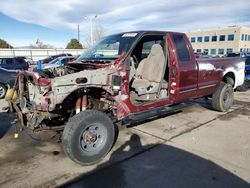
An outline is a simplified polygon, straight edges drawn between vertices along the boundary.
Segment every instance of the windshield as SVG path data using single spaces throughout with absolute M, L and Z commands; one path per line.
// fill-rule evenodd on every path
M 113 60 L 119 57 L 123 52 L 127 52 L 131 46 L 137 35 L 137 33 L 126 33 L 124 34 L 112 35 L 104 38 L 98 42 L 93 46 L 86 50 L 79 58 L 80 61 L 97 60 Z
M 58 62 L 61 58 L 59 58 L 61 57 L 57 58 L 49 62 L 48 64 L 54 64 Z

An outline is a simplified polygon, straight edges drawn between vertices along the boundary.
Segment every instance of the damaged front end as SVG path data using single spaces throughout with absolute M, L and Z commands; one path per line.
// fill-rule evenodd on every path
M 11 104 L 17 113 L 22 127 L 26 126 L 32 129 L 38 128 L 42 121 L 47 118 L 51 118 L 53 116 L 49 112 L 49 103 L 51 91 L 51 78 L 44 78 L 39 75 L 39 73 L 35 72 L 24 71 L 20 72 L 16 84 L 13 88 L 18 88 L 18 91 L 13 93 L 18 93 L 18 96 L 11 96 L 11 92 L 8 96 L 7 100 L 11 102 Z
M 18 97 L 9 97 L 14 108 L 17 112 L 21 123 L 22 128 L 26 126 L 33 130 L 56 129 L 63 129 L 64 125 L 69 119 L 71 117 L 77 113 L 86 109 L 96 109 L 101 111 L 105 111 L 105 113 L 115 113 L 116 105 L 112 96 L 116 95 L 120 89 L 121 81 L 122 80 L 117 66 L 113 62 L 105 66 L 94 66 L 94 64 L 83 64 L 79 62 L 72 65 L 59 68 L 53 68 L 53 70 L 40 71 L 34 72 L 28 71 L 24 71 L 19 74 L 18 81 L 16 84 L 18 89 Z M 114 82 L 116 82 L 116 86 L 114 88 Z M 119 83 L 117 85 L 117 79 Z

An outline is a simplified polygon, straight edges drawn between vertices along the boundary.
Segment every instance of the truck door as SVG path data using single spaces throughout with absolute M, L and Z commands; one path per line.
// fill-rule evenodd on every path
M 197 92 L 198 74 L 198 70 L 197 63 L 194 57 L 191 44 L 189 42 L 186 36 L 182 34 L 177 33 L 173 33 L 171 37 L 175 47 L 174 54 L 175 52 L 175 59 L 177 60 L 176 67 L 176 71 L 175 71 L 177 75 L 176 80 L 176 91 L 177 100 L 180 100 L 192 98 L 196 96 Z

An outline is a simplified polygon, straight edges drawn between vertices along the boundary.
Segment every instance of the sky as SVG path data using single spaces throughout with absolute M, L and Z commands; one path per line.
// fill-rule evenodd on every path
M 90 22 L 87 18 L 91 18 L 97 15 L 97 18 L 93 20 L 93 27 L 102 27 L 104 31 L 105 35 L 126 31 L 139 30 L 162 30 L 183 32 L 193 30 L 215 28 L 235 25 L 244 26 L 250 26 L 250 0 L 127 0 L 125 1 L 111 0 L 35 0 L 0 0 L 0 38 L 5 40 L 15 47 L 27 46 L 33 43 L 38 39 L 44 43 L 52 45 L 60 48 L 64 48 L 71 38 L 77 38 L 77 25 L 80 24 L 80 41 L 83 42 L 85 41 L 90 32 Z

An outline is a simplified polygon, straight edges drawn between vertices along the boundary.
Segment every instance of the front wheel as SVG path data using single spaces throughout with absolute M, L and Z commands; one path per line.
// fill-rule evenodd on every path
M 216 91 L 212 96 L 212 105 L 215 110 L 222 112 L 228 111 L 232 105 L 233 103 L 234 96 L 234 92 L 231 84 L 226 83 L 222 82 L 221 82 L 219 87 Z
M 115 128 L 113 123 L 109 117 L 105 114 L 101 112 L 93 110 L 87 110 L 79 113 L 74 116 L 68 123 L 65 128 L 63 132 L 62 138 L 62 142 L 63 148 L 66 154 L 75 162 L 82 165 L 89 165 L 93 164 L 97 162 L 107 155 L 111 148 L 114 142 L 115 136 Z

